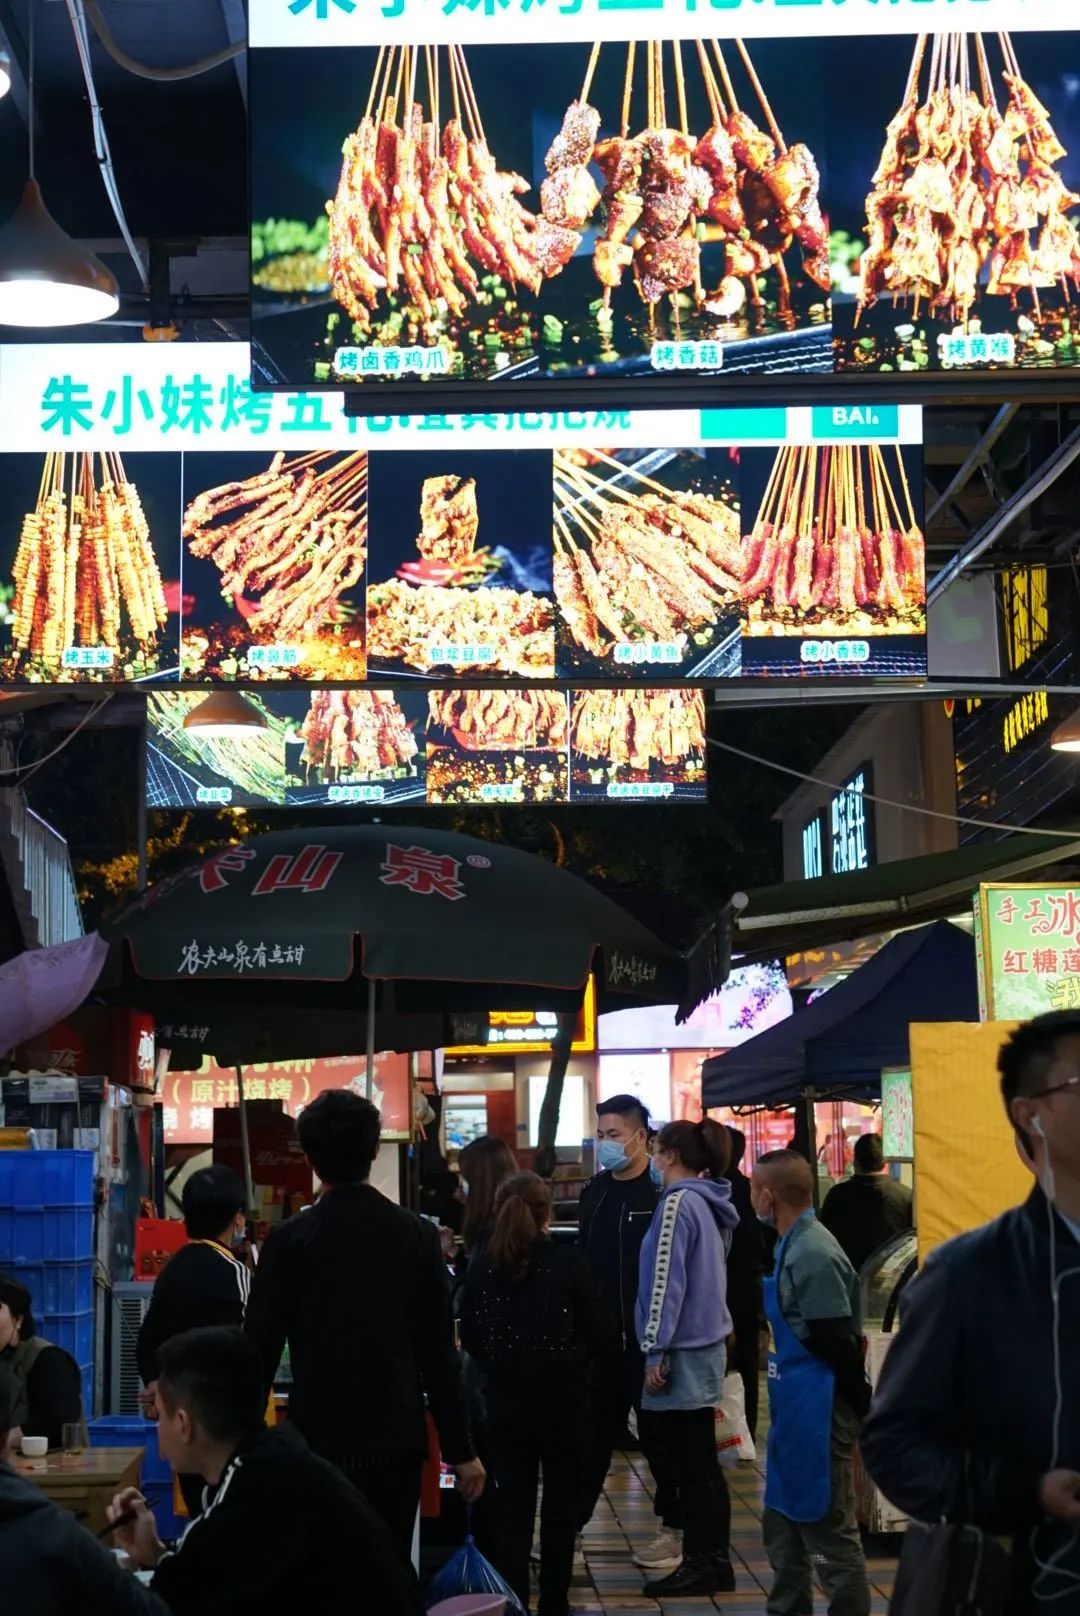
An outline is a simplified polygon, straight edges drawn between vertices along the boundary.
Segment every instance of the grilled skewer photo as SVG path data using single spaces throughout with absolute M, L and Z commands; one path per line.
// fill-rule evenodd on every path
M 577 691 L 572 693 L 570 726 L 571 800 L 603 800 L 613 797 L 655 796 L 678 800 L 707 800 L 705 697 L 701 690 L 637 689 Z
M 325 199 L 327 297 L 305 290 L 292 266 L 252 288 L 257 339 L 280 379 L 299 386 L 468 382 L 521 376 L 652 372 L 654 343 L 679 338 L 734 346 L 790 337 L 797 368 L 823 368 L 828 353 L 828 253 L 820 170 L 825 129 L 821 41 L 702 40 L 575 43 L 366 47 L 308 52 L 310 81 L 301 86 L 269 52 L 252 61 L 259 107 L 274 109 L 275 149 L 315 151 L 317 184 Z M 257 142 L 251 184 L 257 246 L 292 241 L 280 222 L 306 218 L 313 206 L 311 165 L 271 159 Z M 723 367 L 739 369 L 744 357 L 731 351 Z
M 1080 362 L 1073 334 L 1073 305 L 1080 306 L 1080 154 L 1072 156 L 1057 135 L 1073 115 L 1069 68 L 1053 35 L 921 34 L 913 44 L 890 40 L 884 58 L 895 65 L 899 107 L 886 129 L 859 223 L 853 217 L 847 231 L 859 253 L 849 281 L 839 279 L 835 291 L 856 301 L 838 304 L 836 350 L 839 369 L 936 369 L 960 366 L 1070 366 Z M 1031 89 L 1036 72 L 1041 94 L 1054 100 L 1053 111 Z M 907 53 L 901 80 L 900 51 Z
M 175 536 L 175 510 L 179 495 L 179 465 L 169 456 L 136 454 L 51 452 L 43 456 L 4 456 L 8 519 L 22 508 L 21 524 L 9 530 L 11 594 L 3 612 L 11 646 L 0 662 L 0 672 L 5 679 L 35 682 L 85 681 L 110 682 L 179 675 L 179 549 Z
M 303 744 L 300 764 L 306 783 L 341 783 L 376 780 L 385 777 L 415 775 L 420 746 L 393 691 L 373 690 L 316 690 L 310 694 L 310 704 L 298 731 Z
M 242 736 L 208 736 L 184 728 L 184 718 L 206 698 L 203 691 L 149 692 L 147 699 L 148 750 L 147 785 L 148 807 L 221 806 L 220 791 L 228 791 L 227 805 L 244 807 L 285 806 L 288 796 L 284 747 L 290 726 L 288 718 L 272 709 L 259 693 L 247 697 L 265 724 Z
M 562 691 L 475 689 L 430 693 L 427 733 L 427 780 L 429 802 L 525 802 L 566 801 L 568 794 L 568 698 Z
M 773 455 L 766 485 L 751 526 L 744 527 L 743 552 L 744 637 L 787 636 L 820 638 L 830 636 L 875 637 L 925 634 L 925 547 L 902 451 L 898 446 L 838 446 L 822 447 L 785 446 Z M 752 456 L 768 459 L 767 451 L 751 451 Z
M 223 472 L 221 455 L 185 456 L 185 592 L 192 599 L 183 621 L 184 674 L 226 678 L 364 677 L 362 590 L 367 550 L 367 455 L 319 450 L 291 457 L 280 451 L 267 461 L 250 455 L 236 457 L 230 468 L 241 475 L 208 484 Z
M 556 452 L 554 463 L 554 583 L 560 623 L 558 663 L 561 678 L 589 672 L 614 675 L 636 665 L 662 666 L 666 673 L 686 674 L 708 656 L 724 633 L 738 626 L 743 560 L 737 495 L 717 456 L 700 451 L 672 451 L 652 474 L 642 469 L 643 460 L 654 466 L 658 456 L 622 451 L 621 459 L 598 449 L 583 455 Z
M 381 674 L 453 678 L 496 674 L 530 678 L 554 676 L 554 611 L 551 599 L 551 538 L 545 515 L 551 488 L 551 455 L 526 450 L 510 454 L 408 451 L 372 458 L 371 582 L 367 592 L 368 657 Z

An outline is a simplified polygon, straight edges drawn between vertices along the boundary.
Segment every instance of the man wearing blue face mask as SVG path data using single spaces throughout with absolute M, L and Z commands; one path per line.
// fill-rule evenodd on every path
M 583 1528 L 590 1520 L 603 1489 L 614 1451 L 624 1443 L 630 1409 L 639 1414 L 644 1380 L 644 1360 L 637 1341 L 634 1318 L 637 1299 L 640 1250 L 657 1205 L 659 1191 L 650 1174 L 648 1147 L 650 1129 L 648 1109 L 633 1095 L 617 1095 L 597 1106 L 597 1160 L 600 1171 L 584 1186 L 579 1204 L 580 1238 L 599 1289 L 618 1324 L 618 1358 L 597 1365 L 591 1397 L 594 1420 L 587 1455 L 580 1521 Z M 672 1569 L 681 1559 L 674 1502 L 658 1477 L 655 1507 L 663 1528 L 643 1555 L 650 1554 L 648 1570 Z

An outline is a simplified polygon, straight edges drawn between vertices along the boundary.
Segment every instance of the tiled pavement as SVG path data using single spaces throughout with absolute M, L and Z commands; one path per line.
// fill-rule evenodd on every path
M 577 1561 L 570 1598 L 572 1609 L 593 1616 L 638 1612 L 645 1616 L 700 1616 L 714 1607 L 728 1616 L 762 1616 L 771 1571 L 761 1541 L 760 1518 L 765 1477 L 759 1465 L 743 1465 L 725 1472 L 732 1494 L 732 1555 L 738 1579 L 737 1592 L 708 1599 L 666 1601 L 662 1606 L 641 1594 L 645 1576 L 630 1562 L 633 1549 L 652 1539 L 657 1527 L 651 1500 L 652 1479 L 639 1453 L 617 1457 L 604 1497 L 585 1534 L 585 1555 Z M 873 1616 L 884 1616 L 895 1573 L 895 1559 L 871 1559 L 869 1563 L 874 1596 Z M 819 1594 L 814 1612 L 825 1613 L 825 1600 Z

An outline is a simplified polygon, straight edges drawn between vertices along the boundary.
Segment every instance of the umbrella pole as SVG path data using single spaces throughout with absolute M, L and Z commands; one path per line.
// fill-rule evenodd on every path
M 244 1180 L 248 1215 L 252 1216 L 255 1212 L 248 1121 L 244 1089 L 243 1068 L 238 1064 L 236 1068 L 238 1087 L 239 1113 Z
M 365 1096 L 368 1101 L 372 1101 L 374 1086 L 375 1046 L 375 1020 L 376 986 L 373 978 L 369 978 L 368 985 L 366 1028 L 366 1049 Z

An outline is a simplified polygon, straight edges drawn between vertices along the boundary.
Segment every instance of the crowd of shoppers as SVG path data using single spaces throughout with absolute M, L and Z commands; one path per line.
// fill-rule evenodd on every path
M 532 1536 L 541 1481 L 538 1616 L 567 1616 L 581 1513 L 633 1423 L 663 1500 L 664 1563 L 644 1565 L 646 1595 L 665 1601 L 732 1590 L 729 1494 L 717 1459 L 714 1421 L 728 1370 L 738 1363 L 752 1410 L 762 1317 L 768 1322 L 770 1412 L 763 1535 L 773 1574 L 767 1616 L 807 1616 L 819 1582 L 831 1616 L 869 1616 L 871 1598 L 854 1502 L 853 1447 L 882 1491 L 917 1521 L 961 1520 L 1012 1545 L 1006 1616 L 1080 1606 L 1080 1462 L 1074 1417 L 1080 1261 L 1080 1013 L 1062 1012 L 1020 1027 L 1000 1054 L 1001 1091 L 1020 1155 L 1037 1181 L 1026 1205 L 936 1251 L 907 1292 L 873 1405 L 863 1361 L 856 1266 L 910 1223 L 910 1200 L 887 1187 L 876 1139 L 856 1143 L 854 1179 L 831 1193 L 817 1218 L 812 1165 L 791 1148 L 760 1155 L 748 1181 L 738 1170 L 746 1141 L 714 1122 L 675 1122 L 653 1133 L 646 1109 L 631 1095 L 604 1103 L 598 1115 L 600 1173 L 585 1187 L 578 1244 L 553 1240 L 551 1188 L 495 1139 L 476 1140 L 461 1156 L 463 1246 L 450 1275 L 437 1228 L 386 1200 L 368 1182 L 380 1135 L 376 1108 L 349 1092 L 323 1093 L 300 1117 L 299 1140 L 322 1186 L 317 1204 L 270 1234 L 251 1285 L 232 1248 L 244 1232 L 243 1188 L 218 1167 L 191 1176 L 183 1200 L 190 1242 L 160 1277 L 139 1339 L 139 1363 L 158 1422 L 158 1449 L 191 1487 L 193 1521 L 177 1545 L 162 1543 L 142 1495 L 122 1492 L 110 1510 L 117 1544 L 153 1576 L 146 1587 L 120 1571 L 113 1556 L 4 1462 L 9 1439 L 72 1412 L 78 1397 L 64 1354 L 36 1336 L 30 1295 L 0 1275 L 0 1586 L 18 1586 L 22 1609 L 213 1616 L 347 1602 L 362 1616 L 419 1616 L 422 1605 L 411 1563 L 429 1410 L 461 1493 L 475 1504 L 488 1489 L 490 1557 L 528 1612 Z M 293 1372 L 288 1426 L 267 1424 L 267 1398 L 286 1344 Z

